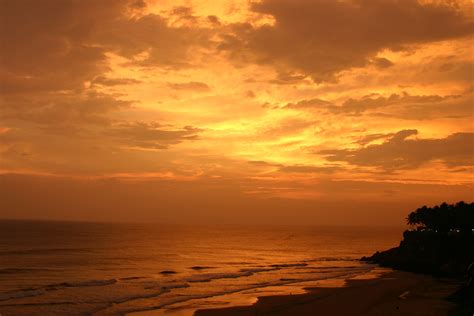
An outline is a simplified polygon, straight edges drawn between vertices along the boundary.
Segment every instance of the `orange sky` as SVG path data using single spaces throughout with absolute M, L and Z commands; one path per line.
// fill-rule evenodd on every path
M 259 1 L 203 0 L 90 0 L 0 0 L 1 45 L 0 58 L 0 217 L 93 220 L 120 220 L 180 222 L 232 222 L 316 224 L 400 224 L 409 210 L 424 204 L 472 200 L 474 143 L 473 132 L 473 6 L 471 0 L 263 0 Z

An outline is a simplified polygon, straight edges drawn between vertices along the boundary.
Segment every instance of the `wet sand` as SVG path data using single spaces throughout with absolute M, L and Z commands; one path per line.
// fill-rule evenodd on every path
M 293 316 L 302 315 L 385 315 L 411 315 L 415 316 L 460 315 L 455 310 L 457 305 L 445 299 L 459 288 L 460 283 L 450 279 L 436 279 L 430 276 L 397 271 L 393 271 L 384 274 L 375 279 L 361 280 L 349 280 L 344 288 L 309 288 L 307 293 L 295 295 L 260 297 L 256 303 L 250 306 L 235 307 L 216 309 L 200 310 L 195 313 L 196 316 L 211 316 L 224 315 L 228 316 L 265 315 Z

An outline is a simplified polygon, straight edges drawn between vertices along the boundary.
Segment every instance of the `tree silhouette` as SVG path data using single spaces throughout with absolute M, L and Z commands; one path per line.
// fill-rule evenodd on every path
M 465 233 L 474 231 L 474 203 L 469 204 L 462 201 L 455 204 L 451 204 L 443 203 L 438 206 L 430 207 L 424 206 L 410 213 L 407 218 L 407 223 L 418 230 L 440 232 L 461 232 Z

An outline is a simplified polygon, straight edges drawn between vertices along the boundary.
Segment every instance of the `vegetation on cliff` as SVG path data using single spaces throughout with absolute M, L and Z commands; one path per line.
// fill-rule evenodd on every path
M 464 275 L 470 264 L 474 262 L 474 203 L 459 202 L 451 205 L 444 203 L 438 206 L 430 207 L 424 206 L 410 213 L 407 218 L 407 222 L 411 229 L 404 232 L 403 239 L 398 247 L 376 253 L 370 257 L 364 257 L 363 260 L 374 262 L 381 265 L 403 270 L 443 276 L 455 277 Z
M 452 205 L 445 203 L 438 206 L 430 207 L 424 206 L 410 213 L 407 218 L 407 222 L 411 229 L 404 232 L 402 241 L 399 246 L 382 252 L 378 252 L 370 257 L 363 257 L 362 260 L 371 262 L 396 269 L 445 277 L 451 277 L 462 279 L 464 285 L 449 298 L 459 303 L 457 312 L 461 315 L 474 315 L 474 276 L 474 203 L 459 202 Z

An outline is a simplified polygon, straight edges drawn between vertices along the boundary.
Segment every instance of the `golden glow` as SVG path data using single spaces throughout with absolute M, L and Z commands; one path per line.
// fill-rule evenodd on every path
M 304 14 L 311 1 L 269 0 L 256 1 L 164 0 L 134 1 L 120 0 L 109 9 L 100 5 L 89 9 L 86 1 L 71 12 L 59 7 L 72 22 L 55 19 L 50 26 L 43 23 L 48 17 L 32 22 L 31 38 L 17 38 L 10 49 L 21 54 L 5 52 L 2 73 L 3 117 L 0 125 L 2 173 L 44 174 L 76 178 L 160 181 L 214 186 L 216 182 L 250 198 L 274 198 L 317 201 L 345 198 L 379 201 L 381 192 L 398 196 L 416 188 L 423 198 L 433 184 L 450 186 L 446 197 L 465 198 L 472 190 L 472 148 L 465 153 L 473 134 L 472 85 L 472 16 L 470 1 L 458 1 L 457 7 L 440 0 L 433 9 L 433 1 L 405 1 L 420 22 L 415 22 L 401 9 L 386 30 L 370 30 L 371 25 L 356 17 L 341 28 L 351 28 L 363 42 L 356 42 L 339 28 L 337 21 L 327 26 L 328 34 L 320 30 L 318 22 Z M 375 1 L 353 1 L 381 15 L 394 11 Z M 313 5 L 333 13 L 351 3 L 315 1 Z M 24 23 L 18 12 L 26 9 L 11 5 L 12 25 Z M 433 20 L 428 10 L 437 10 L 442 21 Z M 413 32 L 397 32 L 397 23 L 402 27 L 413 27 Z M 366 192 L 371 183 L 379 184 L 376 192 Z M 417 130 L 401 137 L 405 130 Z M 88 26 L 80 21 L 96 21 Z

